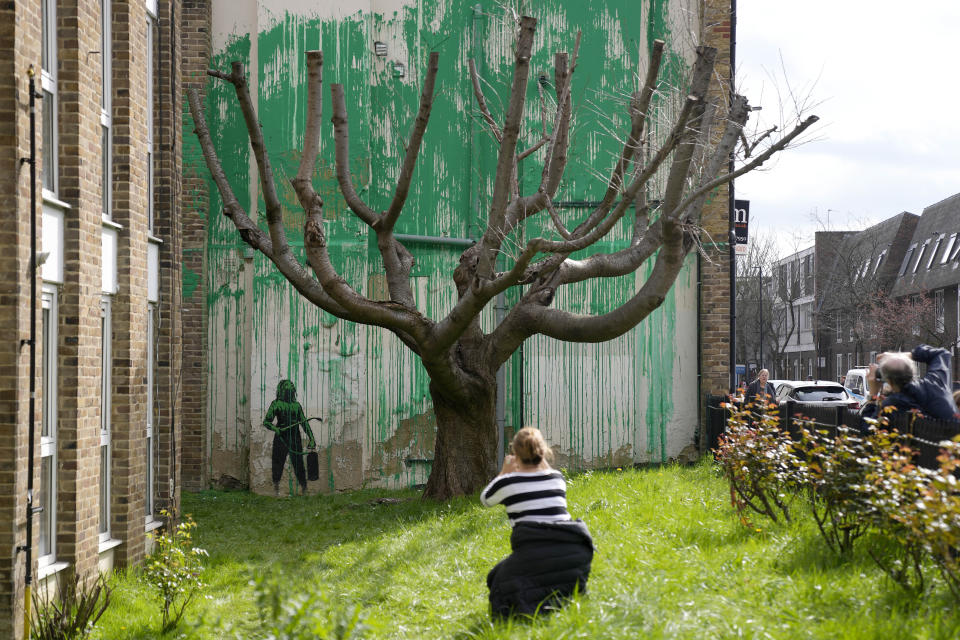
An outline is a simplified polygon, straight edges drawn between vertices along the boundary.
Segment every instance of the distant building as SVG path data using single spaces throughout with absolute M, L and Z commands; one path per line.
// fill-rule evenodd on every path
M 926 296 L 932 300 L 932 316 L 929 322 L 918 323 L 913 341 L 921 341 L 950 349 L 956 354 L 960 325 L 958 286 L 960 279 L 960 194 L 955 194 L 924 209 L 901 262 L 896 281 L 892 289 L 892 296 L 900 299 Z M 960 371 L 956 356 L 953 363 L 953 378 L 957 381 Z
M 879 341 L 872 309 L 879 295 L 890 296 L 898 277 L 898 272 L 920 217 L 908 212 L 903 212 L 862 231 L 845 235 L 828 263 L 824 267 L 824 276 L 817 307 L 817 350 L 824 364 L 821 370 L 822 377 L 838 380 L 851 368 L 872 362 L 877 352 L 887 348 Z

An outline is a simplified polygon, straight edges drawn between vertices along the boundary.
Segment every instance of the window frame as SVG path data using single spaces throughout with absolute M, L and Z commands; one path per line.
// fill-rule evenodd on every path
M 41 140 L 43 136 L 43 131 L 50 123 L 50 149 L 43 148 L 43 169 L 41 177 L 42 195 L 48 199 L 58 199 L 59 189 L 58 134 L 58 98 L 57 61 L 58 53 L 56 0 L 42 0 L 41 13 L 41 49 L 42 53 L 41 72 L 41 107 L 42 111 Z M 51 96 L 49 109 L 44 108 L 45 93 Z M 48 176 L 51 181 L 50 186 L 46 184 Z M 43 63 L 49 63 L 49 69 Z
M 156 328 L 156 304 L 148 302 L 147 317 L 147 350 L 146 359 L 147 365 L 146 380 L 147 384 L 146 447 L 145 492 L 144 496 L 145 524 L 149 524 L 155 520 L 156 490 L 156 476 L 155 453 L 156 442 L 154 425 L 156 395 L 154 391 L 156 380 L 155 374 L 157 333 Z
M 934 291 L 935 333 L 944 333 L 945 329 L 945 314 L 944 289 L 938 289 Z
M 113 162 L 112 145 L 113 141 L 112 128 L 112 0 L 100 0 L 101 12 L 101 49 L 100 53 L 102 73 L 101 90 L 102 88 L 100 121 L 101 126 L 102 178 L 102 218 L 108 221 L 112 220 L 112 206 L 113 202 L 112 193 L 113 182 L 112 177 Z
M 53 285 L 43 284 L 41 290 L 41 303 L 42 307 L 41 324 L 42 357 L 41 362 L 41 432 L 40 443 L 41 495 L 45 496 L 40 505 L 44 508 L 40 513 L 40 521 L 38 529 L 38 568 L 42 569 L 56 562 L 57 501 L 58 395 L 58 308 L 57 289 Z M 44 491 L 44 483 L 48 480 L 43 472 L 43 461 L 48 460 L 50 473 L 49 484 Z M 49 547 L 44 549 L 44 540 Z
M 154 118 L 156 110 L 154 90 L 154 50 L 155 40 L 154 35 L 157 22 L 155 1 L 153 8 L 148 1 L 147 6 L 146 31 L 146 60 L 145 64 L 147 97 L 146 106 L 147 139 L 146 144 L 147 166 L 147 233 L 153 236 L 155 227 L 155 179 Z
M 98 531 L 101 544 L 111 539 L 112 499 L 112 426 L 111 422 L 112 402 L 112 302 L 109 296 L 102 296 L 100 304 L 101 322 L 101 403 L 100 456 L 100 502 Z

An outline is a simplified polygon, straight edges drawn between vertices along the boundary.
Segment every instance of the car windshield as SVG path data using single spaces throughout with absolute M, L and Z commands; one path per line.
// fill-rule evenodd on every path
M 798 401 L 804 402 L 823 401 L 843 401 L 847 399 L 846 394 L 842 387 L 834 386 L 817 386 L 813 387 L 804 387 L 794 390 L 792 397 Z

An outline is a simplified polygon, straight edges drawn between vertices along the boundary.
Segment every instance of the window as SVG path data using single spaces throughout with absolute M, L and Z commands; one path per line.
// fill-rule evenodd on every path
M 100 54 L 102 73 L 101 117 L 101 136 L 102 174 L 101 179 L 102 213 L 104 218 L 110 220 L 112 212 L 112 99 L 112 87 L 111 76 L 112 72 L 111 19 L 111 0 L 101 0 L 101 50 Z
M 111 498 L 111 412 L 112 408 L 111 395 L 112 383 L 111 379 L 112 347 L 112 336 L 111 303 L 109 298 L 105 297 L 101 301 L 101 397 L 100 401 L 101 417 L 100 446 L 100 486 L 99 527 L 100 541 L 105 542 L 111 538 L 110 520 L 111 516 L 110 502 Z
M 42 104 L 42 160 L 41 183 L 44 190 L 50 192 L 51 196 L 56 197 L 58 191 L 57 140 L 57 111 L 58 99 L 56 62 L 58 58 L 56 19 L 56 0 L 42 0 L 41 86 Z
M 955 233 L 950 235 L 941 258 L 940 264 L 944 264 L 948 262 L 948 261 L 951 256 L 951 251 L 954 245 L 956 238 L 957 234 Z
M 34 507 L 40 507 L 37 545 L 39 566 L 46 566 L 56 561 L 56 539 L 57 485 L 56 481 L 58 424 L 57 419 L 57 320 L 56 288 L 44 285 L 41 296 L 42 308 L 42 328 L 41 393 L 42 397 L 41 416 L 42 426 L 40 444 L 40 484 Z
M 843 354 L 836 354 L 836 375 L 838 379 L 843 375 Z
M 913 295 L 910 299 L 911 305 L 914 307 L 918 306 L 921 302 L 921 295 Z M 912 329 L 912 334 L 916 336 L 920 334 L 920 329 L 919 325 L 915 324 Z
M 884 250 L 878 255 L 875 264 L 873 268 L 873 273 L 877 273 L 876 272 L 880 264 L 888 251 Z
M 799 357 L 794 363 L 794 379 L 799 379 L 800 377 L 800 362 Z
M 154 453 L 155 446 L 154 431 L 155 399 L 154 389 L 155 381 L 155 362 L 156 352 L 155 348 L 156 340 L 155 319 L 156 307 L 150 303 L 147 315 L 147 352 L 146 356 L 147 370 L 146 382 L 147 390 L 146 448 L 145 495 L 145 514 L 146 522 L 150 523 L 153 519 L 155 500 L 155 476 Z
M 869 359 L 868 364 L 873 364 L 876 360 L 877 352 L 875 351 L 871 351 L 869 355 Z
M 814 360 L 815 359 L 811 358 L 808 360 L 807 375 L 811 377 L 813 376 L 814 363 Z
M 145 62 L 146 68 L 147 108 L 146 118 L 147 126 L 147 142 L 146 146 L 147 164 L 147 232 L 153 235 L 155 214 L 154 207 L 154 194 L 155 190 L 154 179 L 155 168 L 154 163 L 154 117 L 155 113 L 154 94 L 154 36 L 156 21 L 156 3 L 152 2 L 153 6 L 148 3 L 148 17 L 146 23 L 146 58 Z
M 935 321 L 935 331 L 938 333 L 943 333 L 945 329 L 944 289 L 935 290 L 934 297 Z
M 904 275 L 906 271 L 911 260 L 913 254 L 916 247 L 915 243 L 909 247 L 906 253 L 902 264 L 900 269 L 898 273 L 898 277 Z
M 916 259 L 913 269 L 911 273 L 916 273 L 923 258 L 925 250 L 929 244 L 930 240 L 928 239 L 922 245 Z
M 956 244 L 950 257 L 951 261 L 956 259 L 960 253 L 960 243 L 956 243 Z
M 944 234 L 939 234 L 937 238 L 936 242 L 927 262 L 926 269 L 930 269 L 933 263 L 938 251 L 944 237 Z
M 835 330 L 836 338 L 836 342 L 841 344 L 842 340 L 842 319 L 840 314 L 838 313 L 836 320 L 836 332 Z

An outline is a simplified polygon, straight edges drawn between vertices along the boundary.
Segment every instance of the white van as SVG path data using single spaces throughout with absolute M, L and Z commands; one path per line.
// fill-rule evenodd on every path
M 868 367 L 856 367 L 847 371 L 843 385 L 846 390 L 858 400 L 862 405 L 868 393 L 868 389 L 866 377 L 869 370 Z

